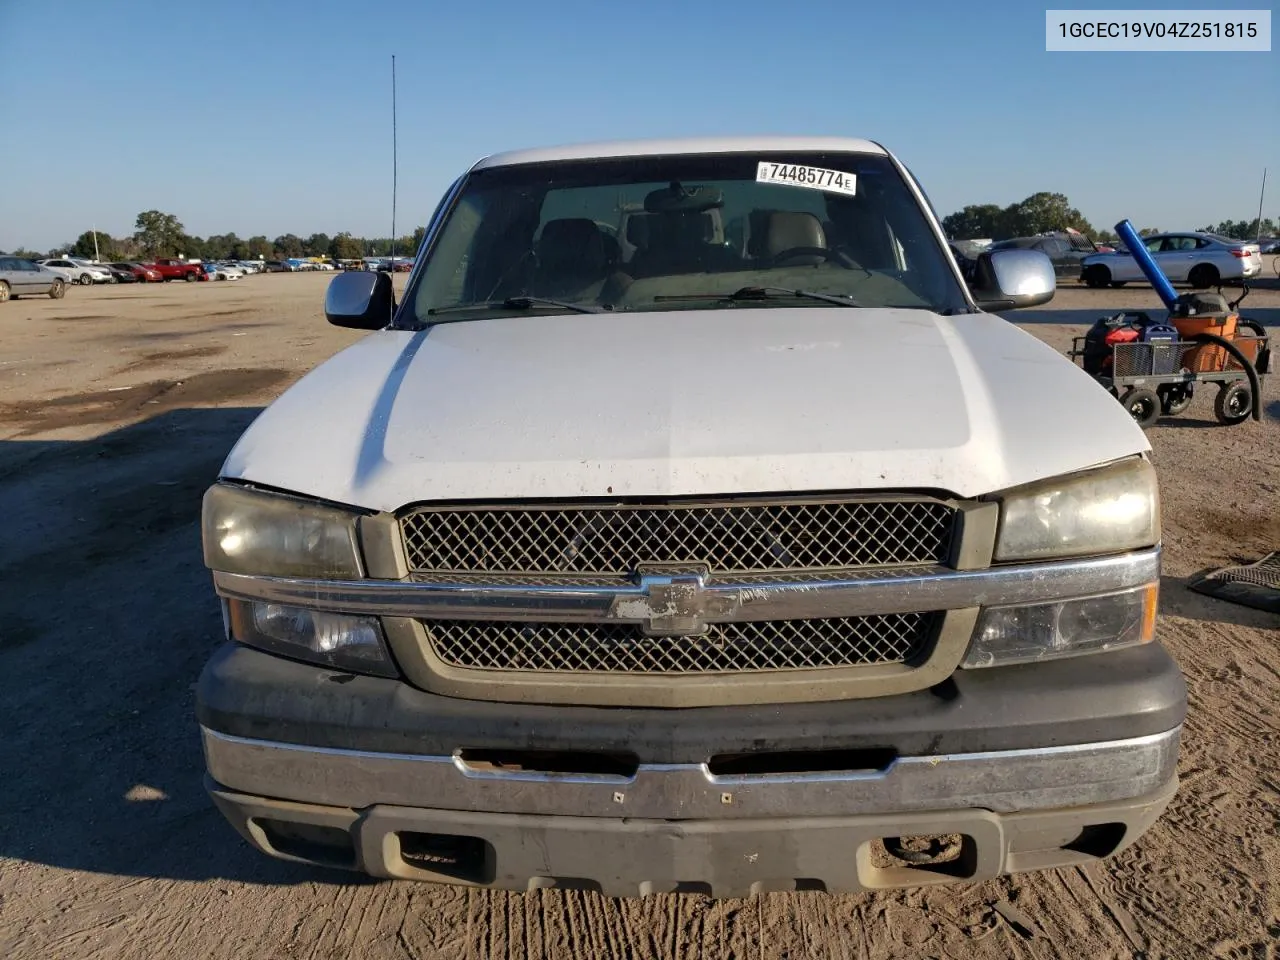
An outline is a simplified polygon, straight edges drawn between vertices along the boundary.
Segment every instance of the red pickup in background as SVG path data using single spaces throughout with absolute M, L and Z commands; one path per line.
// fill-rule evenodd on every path
M 146 265 L 159 272 L 164 281 L 179 279 L 189 282 L 193 282 L 204 279 L 204 269 L 202 264 L 189 262 L 172 258 L 157 258 L 153 263 Z

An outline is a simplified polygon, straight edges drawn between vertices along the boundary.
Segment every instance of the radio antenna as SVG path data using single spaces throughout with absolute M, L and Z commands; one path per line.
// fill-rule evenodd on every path
M 394 276 L 396 251 L 396 196 L 397 192 L 398 158 L 396 112 L 396 86 L 395 55 L 391 55 L 391 70 L 393 153 L 392 215 L 391 224 L 391 271 Z
M 1265 190 L 1267 175 L 1267 169 L 1264 167 L 1262 178 L 1262 182 L 1258 212 L 1255 242 L 1260 244 L 1262 232 L 1262 220 L 1263 204 L 1265 196 Z

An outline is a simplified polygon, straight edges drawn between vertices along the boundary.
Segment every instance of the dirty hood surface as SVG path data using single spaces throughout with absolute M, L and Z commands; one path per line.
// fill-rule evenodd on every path
M 227 458 L 222 475 L 370 509 L 389 510 L 426 500 L 564 497 L 633 497 L 914 488 L 975 496 L 1147 450 L 1146 438 L 1117 403 L 1063 356 L 996 315 L 942 317 L 925 311 L 807 306 L 562 316 L 539 314 L 440 325 L 424 332 L 375 332 L 306 375 L 257 418 Z

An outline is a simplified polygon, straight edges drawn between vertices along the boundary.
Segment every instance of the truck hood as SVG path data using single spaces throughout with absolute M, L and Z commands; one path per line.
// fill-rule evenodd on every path
M 943 317 L 921 310 L 804 307 L 524 316 L 437 325 L 423 332 L 375 332 L 303 377 L 258 417 L 228 456 L 222 476 L 374 510 L 393 510 L 421 500 L 671 496 L 929 488 L 968 498 L 1149 450 L 1145 436 L 1116 402 L 1062 355 L 996 315 Z

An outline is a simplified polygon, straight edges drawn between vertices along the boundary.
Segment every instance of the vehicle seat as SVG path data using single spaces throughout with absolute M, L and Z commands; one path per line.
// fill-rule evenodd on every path
M 585 218 L 567 218 L 547 221 L 535 245 L 537 265 L 533 282 L 534 292 L 538 295 L 558 298 L 593 299 L 609 270 L 609 260 L 604 236 L 592 220 Z
M 786 251 L 799 248 L 816 249 L 827 249 L 826 235 L 821 222 L 815 215 L 803 212 L 776 211 L 769 213 L 765 227 L 764 255 L 773 260 Z M 825 261 L 821 255 L 797 255 L 786 257 L 787 264 L 816 264 Z

